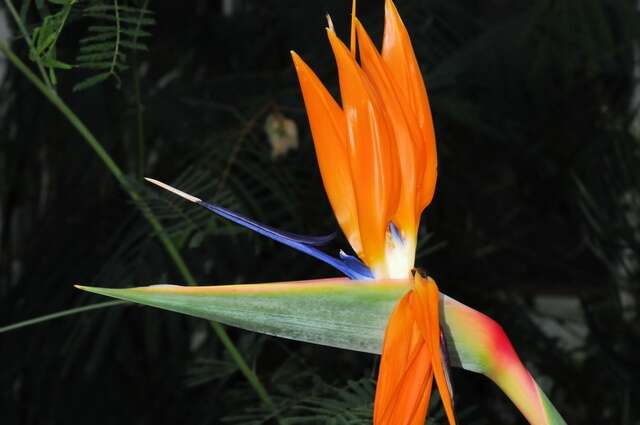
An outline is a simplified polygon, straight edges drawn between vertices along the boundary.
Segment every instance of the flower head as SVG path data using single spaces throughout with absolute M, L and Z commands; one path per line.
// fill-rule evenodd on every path
M 565 423 L 524 367 L 500 326 L 488 317 L 440 293 L 434 281 L 413 270 L 418 226 L 421 213 L 433 198 L 437 169 L 435 139 L 426 91 L 408 34 L 391 0 L 386 0 L 383 48 L 379 53 L 355 15 L 354 1 L 350 50 L 338 39 L 331 24 L 327 34 L 338 66 L 342 106 L 338 105 L 310 68 L 293 52 L 293 58 L 302 89 L 324 185 L 339 224 L 360 260 L 341 251 L 338 259 L 319 249 L 335 236 L 305 236 L 275 229 L 152 179 L 147 180 L 240 225 L 328 263 L 352 280 L 342 278 L 254 285 L 230 285 L 206 287 L 184 287 L 168 285 L 123 289 L 78 287 L 88 291 L 218 321 L 252 330 L 299 340 L 375 353 L 382 352 L 374 409 L 374 425 L 423 425 L 434 380 L 440 393 L 448 421 L 455 424 L 447 358 L 451 352 L 454 365 L 486 375 L 501 387 L 533 425 Z M 356 38 L 359 46 L 360 64 L 355 59 Z
M 363 26 L 354 15 L 353 20 L 361 62 L 356 61 L 353 35 L 351 50 L 344 45 L 330 27 L 326 30 L 337 63 L 342 106 L 335 101 L 314 73 L 297 54 L 292 53 L 303 94 L 324 186 L 339 224 L 355 252 L 371 270 L 376 278 L 407 278 L 413 268 L 418 227 L 421 213 L 433 197 L 437 171 L 437 162 L 434 131 L 425 86 L 407 32 L 392 1 L 387 0 L 385 7 L 385 25 L 382 51 L 378 52 Z
M 435 378 L 450 424 L 455 422 L 439 322 L 439 292 L 434 281 L 413 272 L 418 227 L 421 213 L 433 197 L 437 171 L 437 159 L 433 126 L 425 86 L 406 30 L 392 1 L 386 0 L 385 23 L 382 52 L 378 51 L 362 25 L 352 12 L 352 32 L 350 49 L 339 40 L 330 21 L 327 33 L 337 63 L 342 106 L 338 105 L 314 73 L 296 53 L 292 54 L 302 90 L 324 186 L 338 222 L 355 252 L 371 270 L 375 278 L 412 278 L 412 288 L 397 305 L 388 322 L 384 342 L 375 405 L 374 424 L 406 424 L 423 423 L 427 410 L 432 384 Z M 355 43 L 359 46 L 360 64 L 355 59 Z

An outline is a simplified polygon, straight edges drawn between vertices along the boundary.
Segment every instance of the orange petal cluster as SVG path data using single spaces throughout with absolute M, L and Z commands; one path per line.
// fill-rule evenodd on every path
M 403 297 L 396 307 L 391 316 L 386 330 L 376 392 L 374 412 L 374 425 L 423 425 L 427 414 L 433 380 L 435 379 L 450 425 L 455 425 L 452 397 L 446 366 L 443 359 L 440 343 L 439 308 L 439 293 L 435 282 L 430 278 L 424 278 L 416 273 L 414 280 L 414 288 Z
M 433 198 L 437 171 L 437 158 L 433 126 L 425 86 L 405 27 L 392 1 L 386 0 L 383 45 L 380 53 L 356 16 L 354 0 L 350 49 L 335 35 L 332 23 L 326 32 L 337 64 L 342 106 L 338 105 L 315 74 L 297 54 L 291 52 L 302 90 L 324 186 L 338 222 L 355 252 L 370 268 L 376 278 L 405 278 L 413 275 L 413 287 L 400 301 L 390 318 L 385 336 L 374 409 L 374 424 L 385 425 L 424 424 L 434 378 L 440 392 L 450 424 L 455 424 L 449 384 L 440 344 L 439 307 L 439 293 L 434 281 L 412 272 L 420 214 Z M 356 42 L 359 47 L 360 64 L 356 59 Z
M 292 52 L 294 62 L 302 90 L 324 186 L 339 224 L 355 252 L 372 270 L 376 277 L 406 277 L 412 269 L 420 214 L 433 198 L 437 171 L 437 159 L 433 126 L 425 86 L 405 27 L 392 1 L 387 0 L 385 6 L 385 25 L 382 52 L 378 51 L 360 22 L 353 16 L 353 32 L 351 50 L 340 41 L 332 29 L 327 29 L 328 37 L 337 63 L 342 106 L 338 105 L 315 74 L 298 55 Z M 392 221 L 396 225 L 403 240 L 408 246 L 405 264 L 400 268 L 403 275 L 394 275 L 389 264 L 389 226 Z M 356 61 L 354 44 L 357 37 L 360 63 Z

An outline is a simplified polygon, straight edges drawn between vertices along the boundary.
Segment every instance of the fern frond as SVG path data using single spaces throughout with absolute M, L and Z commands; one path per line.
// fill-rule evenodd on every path
M 81 45 L 86 44 L 90 44 L 90 43 L 102 41 L 116 38 L 117 34 L 112 32 L 106 32 L 104 33 L 99 33 L 95 35 L 86 37 L 80 40 Z
M 88 45 L 83 48 L 83 52 L 86 54 L 88 53 L 99 52 L 110 51 L 112 50 L 114 46 L 114 42 L 110 41 L 105 41 L 107 42 L 104 42 L 93 44 Z
M 90 87 L 100 83 L 110 78 L 112 74 L 106 73 L 97 74 L 91 77 L 85 79 L 79 83 L 74 86 L 74 90 L 83 90 Z
M 88 63 L 83 67 L 87 69 L 100 70 L 107 69 L 110 76 L 114 78 L 119 79 L 118 74 L 114 71 L 122 71 L 128 69 L 127 65 L 115 63 L 115 67 L 112 62 L 107 62 L 103 61 L 101 62 L 96 62 Z M 77 84 L 74 88 L 81 83 L 87 80 L 83 80 L 82 82 Z
M 84 9 L 84 12 L 88 14 L 91 13 L 109 12 L 113 12 L 116 8 L 116 6 L 112 4 L 98 4 L 96 5 L 90 6 Z M 118 5 L 117 7 L 120 12 L 128 12 L 134 14 L 152 15 L 153 13 L 152 11 L 145 9 L 131 7 L 124 5 Z
M 106 34 L 112 34 L 115 36 L 122 34 L 138 38 L 147 37 L 151 35 L 149 32 L 134 28 L 135 29 L 123 28 L 117 29 L 112 26 L 106 25 L 95 25 L 89 27 L 88 30 L 90 32 Z
M 115 55 L 111 52 L 97 52 L 93 53 L 85 54 L 77 56 L 77 61 L 82 62 L 98 63 L 101 61 L 111 59 Z M 122 53 L 115 53 L 116 60 L 122 61 L 126 60 L 126 56 Z
M 85 13 L 85 16 L 88 16 L 105 21 L 126 23 L 135 24 L 137 25 L 139 23 L 142 25 L 151 25 L 155 24 L 155 20 L 152 18 L 139 17 L 123 16 L 120 15 L 116 16 L 105 13 Z
M 87 7 L 83 10 L 83 16 L 94 20 L 95 24 L 88 27 L 87 31 L 89 35 L 80 40 L 80 47 L 76 59 L 78 67 L 91 70 L 101 70 L 102 72 L 82 80 L 74 86 L 74 91 L 84 90 L 113 77 L 118 88 L 120 84 L 119 72 L 127 69 L 127 51 L 148 51 L 147 45 L 140 40 L 148 37 L 152 34 L 144 29 L 156 24 L 152 12 L 144 8 L 140 8 L 119 4 L 117 0 L 113 0 L 113 4 L 94 4 Z

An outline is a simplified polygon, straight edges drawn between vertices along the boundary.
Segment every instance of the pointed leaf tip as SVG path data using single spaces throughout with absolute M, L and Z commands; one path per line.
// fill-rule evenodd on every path
M 128 301 L 194 316 L 266 334 L 336 347 L 374 353 L 379 351 L 387 317 L 396 302 L 409 286 L 408 281 L 376 281 L 372 280 L 356 281 L 343 278 L 301 281 L 246 285 L 194 286 L 157 285 L 145 287 L 115 289 L 87 287 L 84 290 Z
M 79 285 L 74 285 L 74 287 L 83 291 L 112 297 L 117 298 L 124 299 L 117 296 L 117 292 L 125 291 L 125 289 L 104 288 L 87 286 Z
M 96 289 L 96 288 L 88 286 L 80 285 L 73 285 L 75 288 L 86 292 L 95 292 L 94 289 Z

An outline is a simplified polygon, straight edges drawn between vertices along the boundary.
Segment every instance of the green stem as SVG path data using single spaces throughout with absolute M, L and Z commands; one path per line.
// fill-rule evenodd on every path
M 138 178 L 144 178 L 145 160 L 145 143 L 144 138 L 143 115 L 143 107 L 141 101 L 140 81 L 137 56 L 134 52 L 133 67 L 133 85 L 135 100 L 137 128 L 137 145 L 138 149 L 137 156 L 138 161 L 137 172 Z
M 137 156 L 138 163 L 137 168 L 138 178 L 144 178 L 145 158 L 144 122 L 143 119 L 143 108 L 141 98 L 140 79 L 140 75 L 138 63 L 138 53 L 134 49 L 133 56 L 133 69 L 132 73 L 133 81 L 133 86 L 136 110 L 137 132 L 137 145 L 138 149 Z M 149 0 L 145 0 L 141 8 L 135 31 L 135 35 L 133 39 L 134 44 L 138 42 L 138 34 L 140 30 L 142 17 L 145 10 L 147 10 Z
M 50 314 L 45 315 L 15 323 L 0 328 L 0 333 L 8 332 L 29 326 L 63 317 L 77 314 L 94 310 L 106 308 L 120 305 L 129 304 L 127 301 L 109 301 L 70 309 Z
M 188 285 L 196 285 L 194 278 L 175 245 L 165 231 L 163 226 L 147 206 L 141 196 L 129 182 L 120 168 L 114 161 L 95 137 L 79 118 L 56 93 L 48 88 L 29 68 L 21 59 L 16 56 L 6 44 L 0 42 L 0 51 L 5 54 L 8 59 L 68 120 L 72 124 L 94 151 L 140 209 L 160 240 L 164 247 Z M 240 353 L 227 334 L 222 325 L 212 321 L 211 325 L 218 337 L 235 362 L 239 369 L 264 403 L 271 407 L 275 413 L 276 408 L 266 390 L 253 370 L 248 366 Z
M 115 71 L 115 69 L 118 57 L 119 51 L 121 34 L 120 21 L 119 8 L 117 0 L 114 0 L 114 10 L 116 29 L 116 36 L 114 52 L 112 59 L 110 68 L 108 72 L 119 80 Z
M 283 421 L 279 416 L 276 408 L 266 390 L 253 370 L 249 368 L 246 362 L 229 337 L 222 326 L 215 322 L 210 322 L 214 331 L 222 343 L 226 346 L 228 345 L 235 348 L 232 350 L 227 349 L 230 356 L 236 364 L 241 372 L 246 378 L 249 383 L 254 389 L 261 400 L 267 404 L 273 411 L 277 422 L 282 425 Z

